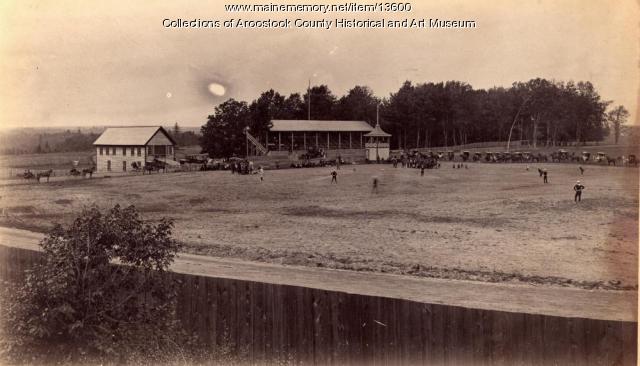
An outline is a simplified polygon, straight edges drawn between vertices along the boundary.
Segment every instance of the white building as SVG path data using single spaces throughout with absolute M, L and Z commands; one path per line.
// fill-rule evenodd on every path
M 175 161 L 175 148 L 176 142 L 163 127 L 157 126 L 142 126 L 138 127 L 111 127 L 106 129 L 93 144 L 96 149 L 96 165 L 97 172 L 125 172 L 131 169 L 133 163 L 137 163 L 138 166 L 142 166 L 146 163 L 156 160 L 165 161 L 171 160 Z

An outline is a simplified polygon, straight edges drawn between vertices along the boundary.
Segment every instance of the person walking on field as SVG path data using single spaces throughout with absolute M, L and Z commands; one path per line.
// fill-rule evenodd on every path
M 337 173 L 335 170 L 331 172 L 331 184 L 333 184 L 335 182 L 337 185 Z
M 264 170 L 262 166 L 260 166 L 258 170 L 259 175 L 261 183 L 264 179 Z
M 547 184 L 548 182 L 548 175 L 546 170 L 544 170 L 543 173 L 543 183 Z
M 582 166 L 579 166 L 579 168 L 581 175 L 583 175 L 585 170 Z
M 543 170 L 539 168 L 538 167 L 539 176 L 542 177 L 543 175 Z
M 586 187 L 579 182 L 581 181 L 577 181 L 573 188 L 575 192 L 574 200 L 576 203 L 581 201 L 581 196 L 582 192 L 585 188 Z
M 424 166 L 421 167 L 421 171 L 420 173 L 421 177 L 424 176 L 424 172 L 425 170 Z
M 372 193 L 377 193 L 378 191 L 378 186 L 379 182 L 377 177 L 373 177 L 372 186 Z

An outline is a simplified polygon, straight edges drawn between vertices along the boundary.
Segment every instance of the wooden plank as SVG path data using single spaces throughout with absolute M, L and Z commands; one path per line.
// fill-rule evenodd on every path
M 544 317 L 537 315 L 527 314 L 525 320 L 525 331 L 527 342 L 526 364 L 537 366 L 545 365 L 544 352 Z
M 265 328 L 266 324 L 265 320 L 266 316 L 265 311 L 266 304 L 265 303 L 265 284 L 254 282 L 252 284 L 252 313 L 253 335 L 252 346 L 253 344 L 253 353 L 252 362 L 260 364 L 264 362 L 266 351 Z
M 237 314 L 237 321 L 235 326 L 237 327 L 237 339 L 238 351 L 241 357 L 252 359 L 252 344 L 253 340 L 252 313 L 251 309 L 252 305 L 251 290 L 252 282 L 245 281 L 239 282 L 237 288 L 237 300 L 236 304 Z
M 399 303 L 402 305 L 400 313 L 403 317 L 402 323 L 400 325 L 399 329 L 402 336 L 403 353 L 405 363 L 411 365 L 422 364 L 422 346 L 423 342 L 422 325 L 422 304 L 418 303 L 413 303 L 402 301 Z
M 332 352 L 332 359 L 334 364 L 344 364 L 348 363 L 345 331 L 345 324 L 346 320 L 344 314 L 343 301 L 345 294 L 334 292 L 330 292 L 328 298 L 331 315 L 331 332 L 332 344 L 331 348 Z
M 359 313 L 361 347 L 362 353 L 359 361 L 363 364 L 372 364 L 374 359 L 374 347 L 373 318 L 372 314 L 374 313 L 372 297 L 366 297 L 358 297 L 356 301 L 357 310 Z
M 621 365 L 626 366 L 637 365 L 637 355 L 638 335 L 637 331 L 638 323 L 624 322 L 621 329 L 622 335 L 622 354 L 623 356 Z
M 436 358 L 436 364 L 446 365 L 448 355 L 451 351 L 448 347 L 446 340 L 447 328 L 447 307 L 438 305 L 434 309 L 433 315 L 434 319 L 434 334 L 433 343 L 434 355 Z
M 332 330 L 330 325 L 331 319 L 330 307 L 328 305 L 328 299 L 327 292 L 322 290 L 313 290 L 313 305 L 314 327 L 314 344 L 315 360 L 316 364 L 322 365 L 331 364 L 331 347 L 332 343 L 331 334 Z
M 298 356 L 298 359 L 305 363 L 313 362 L 313 344 L 312 340 L 314 329 L 311 294 L 311 290 L 307 288 L 295 287 L 294 290 L 294 294 L 297 301 L 297 306 L 296 315 L 298 319 L 295 333 L 296 337 L 295 342 L 295 351 Z
M 301 300 L 298 297 L 296 291 L 296 287 L 290 286 L 284 286 L 285 293 L 284 296 L 284 301 L 286 309 L 285 317 L 284 319 L 286 331 L 287 354 L 286 356 L 290 363 L 298 364 L 302 361 L 297 347 L 298 345 L 298 340 L 297 325 L 302 323 L 301 316 L 298 312 L 298 305 Z
M 487 365 L 488 363 L 485 357 L 485 324 L 483 320 L 483 316 L 484 310 L 474 309 L 469 309 L 472 316 L 471 322 L 468 326 L 472 327 L 471 335 L 472 339 L 471 346 L 471 364 L 476 365 Z
M 209 331 L 207 343 L 212 349 L 215 349 L 217 336 L 217 310 L 218 304 L 217 279 L 207 278 L 206 284 L 207 294 L 207 314 L 208 329 Z
M 221 279 L 218 280 L 217 293 L 217 302 L 216 317 L 217 321 L 216 328 L 216 333 L 217 337 L 216 342 L 218 346 L 225 346 L 232 347 L 232 341 L 230 338 L 230 333 L 229 329 L 231 325 L 229 318 L 229 290 L 228 288 L 230 280 Z
M 274 328 L 273 326 L 275 314 L 274 301 L 273 303 L 274 293 L 274 287 L 278 285 L 266 284 L 264 286 L 263 298 L 264 308 L 264 315 L 262 319 L 264 331 L 265 355 L 265 360 L 272 360 L 275 354 L 273 341 L 274 337 Z
M 568 365 L 580 366 L 587 364 L 587 350 L 585 336 L 585 329 L 584 325 L 585 323 L 584 319 L 576 318 L 569 320 L 569 342 L 570 346 L 569 359 Z
M 422 364 L 427 365 L 435 365 L 435 360 L 433 356 L 433 346 L 431 343 L 433 331 L 432 312 L 433 305 L 427 304 L 421 304 L 420 308 L 421 310 L 421 326 L 422 338 L 421 336 L 422 344 Z

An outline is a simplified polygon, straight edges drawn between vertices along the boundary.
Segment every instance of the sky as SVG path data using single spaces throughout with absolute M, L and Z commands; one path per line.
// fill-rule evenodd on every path
M 539 0 L 479 1 L 475 0 L 413 1 L 410 12 L 390 13 L 225 13 L 224 4 L 328 4 L 322 0 L 275 1 L 119 1 L 20 1 L 0 0 L 0 128 L 126 125 L 168 125 L 176 122 L 184 126 L 201 126 L 217 104 L 231 98 L 250 102 L 269 88 L 286 95 L 293 92 L 304 93 L 308 85 L 326 84 L 339 97 L 356 85 L 368 85 L 378 97 L 389 97 L 406 79 L 415 83 L 460 80 L 479 88 L 504 86 L 538 77 L 558 80 L 591 81 L 604 99 L 623 105 L 631 112 L 630 122 L 636 122 L 640 81 L 639 6 L 634 0 Z M 425 19 L 474 20 L 477 26 L 472 29 L 341 29 L 293 28 L 289 29 L 169 28 L 163 26 L 163 19 L 198 19 L 223 21 L 238 18 L 250 20 L 280 19 L 333 20 L 337 18 L 386 20 Z

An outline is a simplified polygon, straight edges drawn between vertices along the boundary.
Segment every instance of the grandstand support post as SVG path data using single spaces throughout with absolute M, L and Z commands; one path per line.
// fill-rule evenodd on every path
M 360 133 L 360 148 L 364 148 L 363 138 L 363 134 L 361 131 Z
M 303 132 L 303 144 L 305 152 L 307 150 L 306 139 L 306 132 Z
M 278 151 L 282 150 L 281 149 L 281 132 L 278 132 Z
M 352 135 L 350 131 L 349 134 L 349 149 L 352 149 Z
M 290 150 L 292 153 L 294 149 L 294 134 L 292 131 L 291 133 Z
M 331 149 L 330 148 L 330 136 L 328 131 L 327 133 L 327 150 Z
M 342 133 L 338 132 L 338 150 L 342 149 L 341 148 L 341 134 Z

